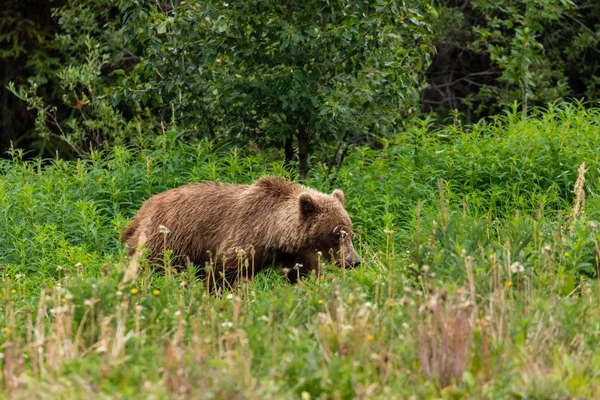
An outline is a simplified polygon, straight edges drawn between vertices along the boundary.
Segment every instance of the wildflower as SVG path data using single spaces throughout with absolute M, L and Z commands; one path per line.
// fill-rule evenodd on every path
M 93 306 L 93 304 L 92 300 L 87 299 L 87 300 L 84 301 L 84 305 L 89 307 Z
M 143 306 L 139 305 L 135 305 L 137 306 L 135 308 L 137 312 L 141 312 L 143 310 Z
M 390 301 L 389 302 L 389 307 L 393 307 L 395 306 L 395 302 L 392 300 Z
M 304 400 L 310 400 L 311 398 L 311 397 L 310 393 L 309 393 L 305 391 L 304 390 L 301 394 L 301 399 Z
M 364 306 L 367 308 L 371 308 L 372 307 L 372 303 L 370 302 L 365 302 Z
M 519 261 L 512 263 L 510 268 L 513 273 L 520 273 L 524 272 L 524 267 Z
M 180 312 L 179 310 L 175 312 L 174 315 L 175 317 L 179 317 L 181 314 L 181 310 Z
M 130 292 L 133 296 L 134 295 L 138 294 L 139 290 L 136 288 L 132 288 Z
M 233 299 L 234 297 L 235 296 L 231 293 L 230 292 L 227 296 L 227 299 Z
M 353 300 L 352 299 L 348 299 L 347 302 L 347 304 L 352 305 L 353 304 Z
M 551 253 L 552 249 L 550 245 L 546 245 L 543 247 L 543 251 L 547 253 Z
M 512 285 L 512 281 L 507 281 L 506 284 L 507 287 L 511 287 Z
M 124 294 L 120 291 L 117 291 L 116 294 L 117 297 L 120 297 Z
M 67 299 L 66 298 L 62 298 L 61 301 L 63 304 L 66 303 Z
M 385 230 L 384 228 L 384 234 L 389 235 L 393 234 L 394 232 L 395 231 L 386 228 Z
M 370 334 L 367 336 L 367 340 L 371 341 L 374 340 L 374 335 Z
M 159 231 L 159 233 L 166 234 L 170 233 L 170 231 L 167 227 L 163 225 L 159 225 L 158 229 Z
M 229 328 L 233 327 L 233 323 L 228 321 L 221 323 L 221 327 L 224 327 Z
M 161 294 L 159 293 L 161 293 L 159 289 L 154 289 L 153 291 L 153 295 L 157 296 Z
M 64 268 L 62 266 L 58 265 L 56 268 L 57 271 L 62 271 Z
M 73 294 L 71 292 L 67 292 L 65 295 L 66 300 L 72 300 L 73 298 Z
M 428 272 L 430 267 L 427 265 L 423 265 L 422 267 L 422 271 L 425 273 Z
M 82 267 L 82 263 L 80 262 L 79 262 L 75 265 L 77 268 L 81 268 Z
M 323 300 L 321 299 L 319 299 L 318 302 L 318 304 L 323 304 Z
M 405 322 L 403 323 L 402 324 L 402 328 L 404 329 L 408 329 L 409 327 L 409 325 Z
M 269 318 L 265 315 L 262 316 L 258 319 L 265 322 L 267 322 L 269 321 Z
M 320 259 L 322 256 L 322 252 L 321 251 L 317 251 L 317 255 Z
M 11 291 L 12 294 L 15 294 L 16 292 L 15 288 L 14 290 L 13 288 Z
M 9 334 L 11 331 L 11 329 L 7 327 L 5 327 L 4 329 L 3 327 L 3 331 L 5 334 Z
M 565 252 L 564 255 L 567 259 L 569 256 L 569 252 Z

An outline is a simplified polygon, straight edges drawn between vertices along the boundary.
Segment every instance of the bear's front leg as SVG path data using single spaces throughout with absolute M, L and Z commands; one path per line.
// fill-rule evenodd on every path
M 229 288 L 233 289 L 239 280 L 251 280 L 257 273 L 263 269 L 264 250 L 261 248 L 248 247 L 243 249 L 236 248 L 227 252 L 224 256 L 218 257 L 211 270 L 209 285 L 213 292 L 219 291 L 225 288 Z
M 280 258 L 283 270 L 286 271 L 286 277 L 291 284 L 296 284 L 300 279 L 309 275 L 313 270 L 319 275 L 319 264 L 317 255 L 309 253 L 307 254 L 283 254 Z

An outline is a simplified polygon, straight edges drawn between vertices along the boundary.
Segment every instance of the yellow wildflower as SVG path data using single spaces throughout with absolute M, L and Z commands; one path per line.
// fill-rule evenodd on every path
M 512 285 L 512 281 L 507 281 L 506 284 L 507 287 L 511 287 Z
M 139 290 L 136 288 L 132 288 L 130 292 L 133 296 L 134 295 L 138 294 Z
M 153 295 L 157 296 L 161 294 L 159 293 L 161 293 L 159 289 L 154 289 L 153 291 Z
M 318 302 L 318 304 L 323 304 L 323 300 L 321 299 L 319 299 Z
M 370 334 L 367 336 L 367 340 L 372 341 L 374 339 L 374 335 Z

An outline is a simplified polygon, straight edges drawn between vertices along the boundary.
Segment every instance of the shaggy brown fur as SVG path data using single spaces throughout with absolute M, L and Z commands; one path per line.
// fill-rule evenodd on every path
M 289 270 L 288 277 L 291 282 L 313 270 L 318 272 L 318 251 L 324 258 L 332 255 L 337 265 L 354 266 L 361 262 L 351 242 L 352 223 L 344 207 L 344 196 L 342 191 L 336 190 L 330 195 L 279 178 L 265 177 L 250 185 L 238 185 L 213 182 L 190 184 L 156 195 L 147 200 L 120 237 L 128 245 L 128 255 L 134 255 L 124 280 L 135 279 L 141 245 L 145 245 L 150 251 L 152 260 L 162 262 L 165 234 L 161 233 L 160 224 L 170 230 L 166 235 L 166 248 L 173 251 L 175 265 L 184 265 L 186 260 L 203 267 L 207 262 L 212 264 L 217 286 L 222 284 L 222 276 L 230 285 L 240 276 L 251 275 L 276 262 Z

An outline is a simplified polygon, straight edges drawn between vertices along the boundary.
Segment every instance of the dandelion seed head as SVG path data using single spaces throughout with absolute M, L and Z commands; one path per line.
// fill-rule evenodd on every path
M 515 261 L 517 262 L 512 263 L 510 268 L 513 273 L 523 273 L 524 271 L 524 267 L 521 262 Z

